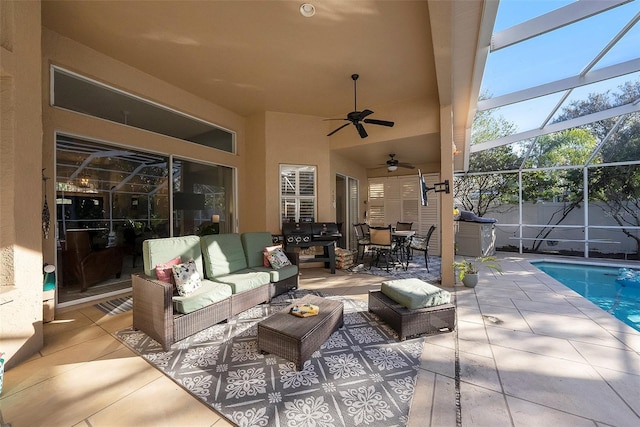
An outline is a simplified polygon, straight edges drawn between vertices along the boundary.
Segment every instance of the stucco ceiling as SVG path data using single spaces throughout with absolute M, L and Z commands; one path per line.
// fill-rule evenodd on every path
M 300 1 L 46 1 L 42 3 L 42 20 L 45 27 L 243 116 L 270 111 L 316 116 L 320 118 L 343 117 L 354 108 L 352 73 L 358 73 L 358 110 L 388 111 L 393 104 L 412 99 L 430 99 L 437 103 L 454 102 L 448 93 L 440 93 L 436 70 L 451 71 L 451 53 L 434 55 L 428 1 L 373 1 L 315 0 L 316 14 L 308 19 L 299 14 Z M 367 130 L 378 147 L 365 158 L 355 150 L 340 150 L 341 154 L 369 168 L 383 164 L 389 152 L 395 152 L 398 159 L 418 164 L 439 162 L 439 151 L 424 148 L 424 136 L 386 141 L 373 135 L 383 127 L 368 125 Z M 457 33 L 458 40 L 463 40 L 469 54 L 475 53 L 478 19 Z M 468 82 L 462 90 L 467 106 L 471 81 L 467 72 L 460 80 Z M 392 118 L 374 113 L 370 118 L 396 121 L 396 126 L 403 126 L 402 118 Z M 468 2 L 466 10 L 478 11 L 480 2 Z M 354 139 L 359 137 L 351 125 L 339 133 L 351 132 Z M 333 129 L 338 122 L 327 122 L 327 132 Z M 445 32 L 454 30 L 445 23 L 440 23 Z M 447 40 L 450 36 L 440 34 L 438 41 Z M 437 2 L 440 15 L 445 2 Z M 435 64 L 439 57 L 445 64 Z M 438 49 L 452 50 L 442 45 Z

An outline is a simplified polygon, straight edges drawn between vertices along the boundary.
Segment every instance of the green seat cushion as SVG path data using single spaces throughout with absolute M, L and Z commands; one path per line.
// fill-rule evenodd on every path
M 270 280 L 272 283 L 276 283 L 280 281 L 298 275 L 298 265 L 290 265 L 288 266 L 284 266 L 279 269 L 274 269 L 267 267 L 255 267 L 250 270 L 257 271 L 261 271 L 266 272 L 270 274 Z
M 253 289 L 266 284 L 270 283 L 270 273 L 263 271 L 256 271 L 246 269 L 233 273 L 215 277 L 214 280 L 218 282 L 224 283 L 230 286 L 233 294 L 236 294 Z
M 208 279 L 213 280 L 220 276 L 227 275 L 247 268 L 246 258 L 239 234 L 234 233 L 229 234 L 207 235 L 201 237 L 201 246 L 206 276 Z
M 447 291 L 416 278 L 404 279 L 386 281 L 382 282 L 381 288 L 381 292 L 393 300 L 409 309 L 415 309 L 435 306 L 450 303 L 451 297 L 450 293 Z
M 208 280 L 201 280 L 201 287 L 196 290 L 192 293 L 186 296 L 173 296 L 173 305 L 176 312 L 186 314 L 205 307 L 211 304 L 225 299 L 231 297 L 232 293 L 232 289 L 229 285 L 217 282 L 213 282 Z

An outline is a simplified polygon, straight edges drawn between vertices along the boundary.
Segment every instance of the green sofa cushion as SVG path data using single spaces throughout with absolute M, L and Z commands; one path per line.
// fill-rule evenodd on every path
M 246 258 L 247 267 L 251 268 L 263 266 L 263 262 L 264 256 L 263 252 L 266 247 L 273 246 L 272 235 L 268 232 L 247 232 L 240 235 Z
M 232 293 L 232 289 L 229 285 L 218 282 L 214 282 L 207 280 L 202 280 L 201 287 L 192 293 L 186 296 L 173 296 L 173 305 L 176 312 L 187 314 L 210 305 L 214 303 L 225 299 L 231 297 Z
M 233 294 L 236 294 L 253 289 L 266 284 L 270 283 L 270 274 L 267 272 L 244 269 L 234 273 L 216 276 L 213 280 L 229 285 L 231 287 Z
M 415 309 L 435 306 L 445 304 L 450 302 L 451 296 L 449 292 L 416 278 L 403 279 L 383 281 L 381 287 L 381 292 L 393 300 L 409 309 Z
M 155 270 L 155 266 L 159 264 L 163 264 L 179 256 L 182 262 L 186 262 L 190 259 L 194 259 L 200 278 L 204 278 L 203 262 L 202 258 L 201 249 L 200 237 L 196 236 L 182 236 L 179 237 L 151 239 L 143 241 L 143 253 L 144 271 L 146 275 L 157 279 Z
M 270 280 L 272 283 L 276 283 L 280 281 L 297 275 L 299 270 L 297 265 L 288 265 L 290 266 L 285 266 L 277 270 L 267 267 L 254 267 L 250 269 L 256 271 L 261 271 L 266 272 L 270 274 Z
M 231 274 L 247 268 L 246 258 L 239 234 L 235 233 L 223 234 L 201 236 L 201 243 L 202 255 L 204 259 L 205 271 L 207 278 L 213 280 L 220 276 Z

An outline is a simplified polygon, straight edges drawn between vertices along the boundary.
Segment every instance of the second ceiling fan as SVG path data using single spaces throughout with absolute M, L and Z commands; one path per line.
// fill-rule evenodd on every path
M 351 76 L 354 82 L 354 111 L 348 113 L 347 117 L 343 119 L 326 119 L 329 120 L 344 120 L 350 122 L 342 125 L 328 134 L 327 136 L 330 136 L 352 123 L 355 126 L 361 138 L 366 138 L 368 135 L 363 125 L 363 123 L 393 127 L 395 122 L 389 121 L 365 118 L 373 113 L 373 111 L 366 109 L 362 111 L 357 111 L 357 84 L 356 82 L 359 77 L 358 73 Z
M 395 171 L 399 167 L 410 169 L 416 168 L 412 165 L 408 163 L 400 162 L 399 161 L 395 159 L 395 154 L 391 153 L 389 154 L 390 158 L 390 159 L 386 161 L 387 171 L 391 172 Z

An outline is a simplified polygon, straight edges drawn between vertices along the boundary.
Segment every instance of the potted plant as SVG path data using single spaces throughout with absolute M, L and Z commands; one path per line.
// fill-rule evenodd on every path
M 480 268 L 484 267 L 498 272 L 502 275 L 502 269 L 496 257 L 492 256 L 487 256 L 483 257 L 478 257 L 471 259 L 464 259 L 453 263 L 453 267 L 459 280 L 462 281 L 465 286 L 470 287 L 475 287 L 478 281 L 478 275 Z

